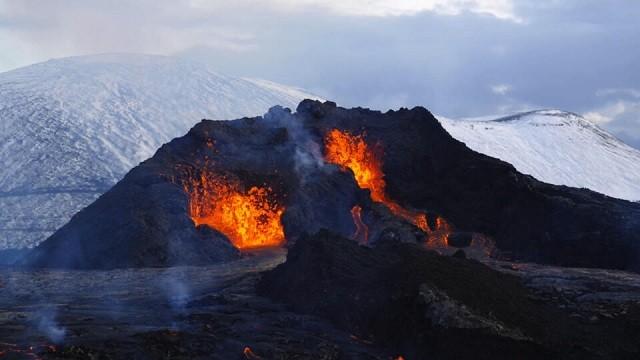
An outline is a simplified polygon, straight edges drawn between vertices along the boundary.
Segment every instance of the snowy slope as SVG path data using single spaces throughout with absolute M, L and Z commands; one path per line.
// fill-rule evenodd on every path
M 52 60 L 0 74 L 0 248 L 33 246 L 69 220 L 71 216 L 117 182 L 128 170 L 153 154 L 161 144 L 185 133 L 202 118 L 227 119 L 264 114 L 271 106 L 278 104 L 294 108 L 302 98 L 312 97 L 301 90 L 262 80 L 235 78 L 217 74 L 200 64 L 170 57 L 126 54 L 109 54 Z
M 627 145 L 600 128 L 576 114 L 555 110 L 543 110 L 523 113 L 496 119 L 455 120 L 439 117 L 442 124 L 450 134 L 474 150 L 511 163 L 521 172 L 528 174 L 548 183 L 588 188 L 613 197 L 635 201 L 640 200 L 640 151 Z

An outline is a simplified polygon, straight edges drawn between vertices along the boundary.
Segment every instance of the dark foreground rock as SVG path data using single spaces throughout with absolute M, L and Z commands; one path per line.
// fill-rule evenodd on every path
M 123 269 L 104 271 L 32 269 L 26 270 L 0 269 L 0 359 L 134 360 L 192 360 L 196 359 L 243 360 L 269 359 L 328 360 L 354 359 L 363 360 L 389 360 L 394 355 L 353 338 L 346 332 L 337 329 L 327 321 L 317 317 L 292 312 L 266 298 L 256 296 L 254 285 L 261 271 L 272 268 L 284 259 L 284 249 L 267 252 L 260 252 L 233 262 L 202 267 Z
M 473 235 L 472 233 L 460 232 L 455 232 L 451 234 L 450 234 L 448 238 L 448 242 L 449 246 L 455 247 L 458 248 L 465 248 L 470 246 L 472 242 Z
M 258 286 L 258 293 L 289 304 L 296 311 L 319 315 L 359 337 L 411 359 L 449 359 L 632 358 L 640 355 L 640 336 L 637 330 L 640 325 L 640 305 L 631 301 L 623 316 L 607 318 L 605 323 L 590 322 L 554 299 L 524 286 L 520 278 L 499 272 L 475 261 L 441 256 L 409 244 L 381 244 L 374 249 L 361 246 L 323 231 L 314 236 L 298 241 L 288 254 L 286 262 L 264 275 Z M 603 283 L 593 279 L 593 283 Z
M 407 257 L 406 268 L 384 276 L 378 266 L 403 268 L 395 259 L 404 256 L 401 251 L 390 250 L 390 260 L 370 248 L 341 246 L 349 242 L 342 240 L 337 246 L 345 254 L 328 256 L 336 249 L 332 246 L 312 247 L 317 253 L 298 254 L 296 268 L 311 272 L 292 275 L 293 267 L 279 273 L 283 276 L 281 298 L 290 297 L 294 291 L 309 303 L 307 308 L 319 315 L 301 313 L 302 305 L 291 306 L 256 295 L 255 286 L 261 274 L 284 262 L 286 250 L 280 249 L 252 253 L 237 261 L 200 267 L 148 268 L 108 270 L 0 269 L 0 359 L 222 359 L 391 360 L 401 355 L 406 360 L 441 358 L 504 358 L 515 354 L 514 359 L 562 357 L 572 359 L 637 359 L 640 329 L 640 274 L 610 270 L 561 268 L 531 264 L 491 263 L 492 267 L 510 275 L 496 274 L 476 262 L 457 262 L 430 253 Z M 434 339 L 423 339 L 423 343 L 436 345 L 434 356 L 413 356 L 393 350 L 391 343 L 374 343 L 376 337 L 366 335 L 363 319 L 374 318 L 370 311 L 382 299 L 405 306 L 399 320 L 389 321 L 389 327 L 404 321 L 409 330 L 424 329 L 421 324 L 437 323 L 423 331 Z M 411 348 L 415 337 L 400 328 L 400 349 Z M 534 335 L 541 322 L 548 337 L 559 336 L 556 342 Z M 391 340 L 399 337 L 382 323 L 375 323 Z M 368 275 L 383 276 L 363 283 L 371 287 L 357 286 Z M 572 320 L 562 331 L 558 323 L 567 316 Z M 324 309 L 345 309 L 336 318 Z M 409 291 L 416 283 L 427 285 L 418 288 L 418 297 Z M 395 313 L 378 312 L 378 318 L 387 319 Z M 397 290 L 385 298 L 376 291 Z M 550 321 L 545 316 L 548 306 L 555 315 Z M 430 304 L 437 311 L 419 312 Z M 533 340 L 517 340 L 521 335 L 530 336 Z M 322 259 L 331 259 L 331 264 L 317 263 Z M 505 324 L 501 330 L 493 327 L 499 322 Z M 487 298 L 495 304 L 488 311 Z M 531 301 L 523 303 L 522 292 Z M 424 302 L 410 301 L 421 296 Z M 519 278 L 526 288 L 517 285 Z M 392 278 L 401 273 L 401 280 Z
M 243 187 L 264 186 L 270 187 L 284 209 L 281 220 L 289 245 L 305 234 L 327 227 L 347 238 L 358 231 L 350 212 L 355 205 L 361 208 L 361 220 L 368 228 L 368 244 L 391 238 L 404 242 L 425 243 L 426 235 L 403 219 L 393 215 L 383 205 L 372 203 L 368 191 L 358 188 L 351 171 L 322 162 L 323 141 L 329 130 L 338 129 L 363 136 L 370 145 L 380 150 L 387 196 L 405 208 L 427 213 L 431 227 L 436 216 L 444 218 L 456 231 L 479 234 L 491 239 L 503 256 L 550 264 L 640 270 L 640 205 L 607 197 L 591 191 L 545 184 L 518 172 L 509 164 L 474 152 L 450 136 L 427 109 L 419 107 L 383 113 L 360 108 L 343 109 L 330 102 L 303 101 L 294 114 L 276 107 L 263 117 L 225 121 L 202 121 L 187 134 L 166 144 L 151 158 L 132 170 L 126 177 L 33 251 L 21 264 L 38 267 L 89 268 L 110 268 L 206 264 L 238 258 L 238 253 L 223 234 L 198 230 L 188 214 L 189 201 L 181 182 L 210 171 L 236 179 Z

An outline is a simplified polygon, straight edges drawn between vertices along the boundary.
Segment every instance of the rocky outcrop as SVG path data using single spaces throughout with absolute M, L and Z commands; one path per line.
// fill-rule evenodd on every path
M 425 213 L 432 228 L 437 215 L 444 218 L 456 232 L 473 234 L 492 239 L 500 252 L 515 258 L 554 264 L 639 270 L 640 205 L 607 197 L 590 191 L 544 184 L 518 172 L 509 164 L 472 151 L 449 135 L 426 109 L 420 107 L 382 113 L 359 108 L 345 109 L 328 102 L 304 100 L 293 115 L 288 109 L 275 108 L 262 117 L 225 121 L 203 120 L 186 135 L 165 145 L 150 159 L 137 166 L 119 183 L 33 251 L 24 263 L 34 266 L 97 268 L 199 264 L 232 259 L 239 255 L 222 233 L 198 230 L 189 216 L 189 201 L 183 185 L 184 181 L 211 171 L 234 179 L 244 187 L 265 186 L 272 190 L 275 199 L 284 209 L 281 220 L 287 242 L 292 245 L 299 238 L 327 227 L 342 237 L 352 237 L 357 230 L 351 211 L 355 205 L 360 206 L 360 219 L 367 227 L 367 244 L 390 241 L 425 243 L 427 235 L 405 219 L 395 215 L 384 205 L 372 201 L 368 190 L 359 189 L 352 172 L 323 161 L 323 144 L 326 134 L 334 129 L 362 135 L 368 143 L 380 150 L 387 196 L 404 208 Z
M 441 256 L 413 244 L 399 243 L 385 243 L 369 249 L 323 230 L 315 235 L 299 240 L 289 252 L 285 263 L 263 274 L 257 293 L 288 304 L 296 311 L 325 317 L 339 327 L 372 344 L 385 347 L 392 353 L 402 354 L 406 359 L 476 359 L 605 358 L 631 358 L 640 354 L 638 333 L 634 331 L 640 324 L 640 305 L 627 303 L 625 316 L 607 318 L 603 324 L 575 316 L 575 309 L 564 307 L 565 303 L 545 297 L 541 302 L 541 291 L 526 288 L 518 277 L 493 270 L 477 261 Z M 605 282 L 593 276 L 589 282 L 606 286 Z

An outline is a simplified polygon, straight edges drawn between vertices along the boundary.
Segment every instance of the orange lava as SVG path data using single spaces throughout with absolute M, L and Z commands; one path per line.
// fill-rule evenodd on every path
M 448 239 L 449 235 L 452 231 L 452 227 L 441 217 L 436 217 L 435 227 L 429 232 L 429 237 L 426 245 L 432 248 L 441 247 L 448 247 Z
M 366 224 L 362 220 L 362 209 L 358 204 L 351 209 L 351 213 L 354 223 L 356 230 L 352 237 L 355 240 L 362 244 L 366 244 L 368 241 L 368 228 Z
M 385 186 L 384 175 L 382 171 L 382 161 L 380 151 L 376 152 L 365 142 L 364 135 L 352 135 L 350 132 L 333 129 L 326 135 L 325 142 L 325 156 L 327 161 L 345 168 L 351 169 L 359 186 L 370 190 L 372 200 L 378 202 L 387 203 L 385 192 Z
M 255 186 L 245 190 L 237 180 L 233 180 L 207 171 L 203 171 L 199 176 L 192 176 L 183 182 L 183 188 L 189 196 L 189 214 L 196 225 L 206 224 L 224 234 L 239 249 L 280 246 L 285 240 L 283 227 L 280 220 L 285 208 L 278 204 L 271 188 Z
M 365 134 L 355 135 L 347 131 L 342 131 L 338 129 L 333 129 L 325 135 L 325 161 L 338 165 L 344 169 L 348 168 L 354 173 L 354 177 L 360 188 L 370 190 L 372 200 L 384 204 L 396 215 L 401 217 L 415 225 L 427 234 L 431 233 L 427 220 L 426 214 L 413 211 L 406 209 L 387 197 L 385 190 L 386 185 L 382 168 L 382 152 L 378 144 L 374 149 L 365 141 Z
M 243 351 L 243 353 L 246 359 L 254 360 L 261 359 L 261 357 L 260 357 L 253 352 L 250 347 L 245 347 Z

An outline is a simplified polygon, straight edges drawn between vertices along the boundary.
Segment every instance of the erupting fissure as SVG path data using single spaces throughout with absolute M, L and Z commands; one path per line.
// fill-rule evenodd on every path
M 188 176 L 182 183 L 184 190 L 189 196 L 188 210 L 190 216 L 196 225 L 207 225 L 223 234 L 239 249 L 279 246 L 285 242 L 284 230 L 280 220 L 285 208 L 276 201 L 272 188 L 253 186 L 246 191 L 238 180 L 206 170 L 202 170 L 195 176 Z
M 351 170 L 359 187 L 370 191 L 372 200 L 384 204 L 396 215 L 410 222 L 429 235 L 429 244 L 434 243 L 446 245 L 448 235 L 451 230 L 449 224 L 443 219 L 437 216 L 434 229 L 429 226 L 426 214 L 405 209 L 386 195 L 384 175 L 382 168 L 382 145 L 378 143 L 372 147 L 365 141 L 365 134 L 355 134 L 337 129 L 333 129 L 325 135 L 324 141 L 326 161 Z M 352 216 L 354 212 L 352 208 Z

